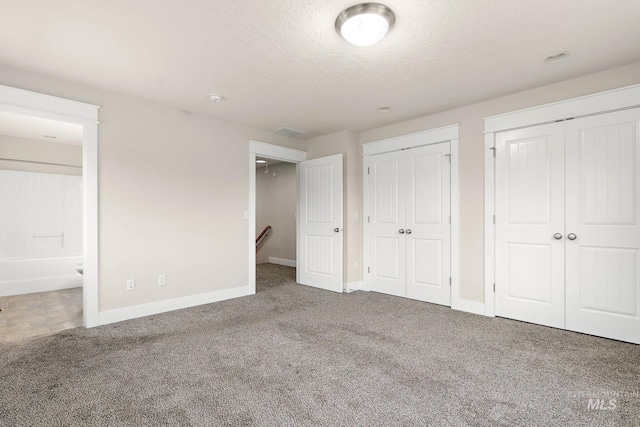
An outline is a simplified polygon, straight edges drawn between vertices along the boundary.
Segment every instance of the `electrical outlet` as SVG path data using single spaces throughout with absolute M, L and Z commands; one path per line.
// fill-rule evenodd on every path
M 164 274 L 160 275 L 158 275 L 158 286 L 166 286 L 166 275 Z
M 126 283 L 127 286 L 126 287 L 127 291 L 130 291 L 135 290 L 135 279 L 128 279 Z

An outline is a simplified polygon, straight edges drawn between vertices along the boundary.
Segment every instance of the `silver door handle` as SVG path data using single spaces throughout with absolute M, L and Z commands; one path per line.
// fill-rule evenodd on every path
M 335 227 L 333 231 L 337 233 L 338 232 L 341 230 L 337 227 L 336 228 Z
M 567 235 L 567 238 L 570 240 L 575 240 L 577 237 L 577 235 L 573 233 L 571 233 Z
M 563 238 L 561 237 L 563 237 L 561 233 L 556 233 L 553 235 L 554 239 L 559 240 Z
M 406 232 L 406 234 L 411 234 L 412 232 L 412 230 L 411 229 L 407 229 Z
M 403 229 L 399 229 L 399 231 L 397 231 L 401 234 L 404 234 L 405 232 L 405 230 Z

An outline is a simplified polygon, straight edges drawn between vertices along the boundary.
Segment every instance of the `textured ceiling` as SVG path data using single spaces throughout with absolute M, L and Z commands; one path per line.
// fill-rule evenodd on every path
M 337 0 L 302 1 L 298 0 L 0 0 L 0 62 L 13 66 L 143 98 L 267 130 L 288 127 L 304 131 L 307 138 L 345 129 L 360 131 L 635 62 L 640 61 L 640 0 L 384 0 L 396 15 L 396 25 L 382 42 L 367 48 L 357 48 L 343 41 L 333 29 L 336 16 L 355 1 Z M 567 60 L 554 64 L 542 64 L 545 57 L 563 49 L 572 52 Z M 224 101 L 215 105 L 207 99 L 212 91 L 224 95 Z M 387 113 L 376 112 L 381 105 L 393 108 Z

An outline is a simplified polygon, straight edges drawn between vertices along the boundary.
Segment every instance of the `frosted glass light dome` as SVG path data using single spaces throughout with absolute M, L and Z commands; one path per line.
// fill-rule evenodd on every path
M 369 46 L 374 44 L 381 40 L 393 26 L 395 19 L 393 12 L 387 7 L 381 4 L 373 3 L 366 3 L 353 6 L 345 10 L 337 17 L 335 25 L 337 31 L 345 40 L 354 45 L 359 46 Z

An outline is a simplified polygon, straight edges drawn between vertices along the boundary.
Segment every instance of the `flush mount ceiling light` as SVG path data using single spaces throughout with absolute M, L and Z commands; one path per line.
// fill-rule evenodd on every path
M 378 112 L 385 113 L 391 111 L 391 107 L 387 106 L 382 106 L 377 108 Z
M 336 31 L 347 41 L 352 44 L 358 46 L 369 46 L 374 44 L 381 40 L 392 28 L 395 22 L 395 16 L 391 9 L 381 4 L 375 3 L 363 3 L 347 8 L 338 15 L 335 24 Z
M 218 94 L 213 93 L 211 94 L 210 95 L 210 100 L 217 103 L 221 102 L 223 98 L 222 96 Z
M 569 56 L 570 52 L 566 51 L 561 51 L 548 56 L 544 59 L 544 63 L 552 63 L 559 62 L 565 59 Z

